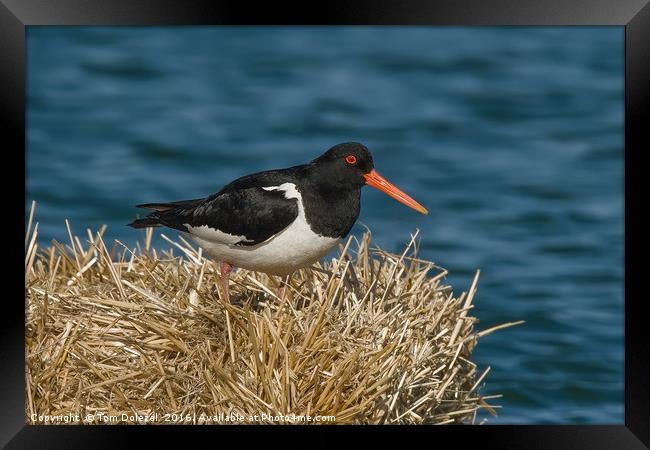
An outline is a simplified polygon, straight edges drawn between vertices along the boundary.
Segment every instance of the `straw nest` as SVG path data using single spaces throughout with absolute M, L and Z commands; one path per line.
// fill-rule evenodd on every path
M 160 253 L 150 247 L 152 229 L 147 230 L 144 245 L 129 250 L 117 240 L 110 251 L 103 240 L 104 227 L 96 233 L 87 230 L 87 240 L 74 237 L 68 225 L 69 245 L 53 241 L 51 248 L 37 248 L 38 223 L 32 229 L 33 209 L 26 237 L 26 414 L 28 423 L 422 423 L 475 423 L 478 410 L 495 411 L 486 401 L 499 396 L 483 396 L 479 391 L 490 368 L 480 372 L 469 358 L 478 338 L 510 323 L 479 332 L 474 331 L 475 318 L 468 316 L 476 290 L 478 271 L 469 291 L 454 298 L 451 288 L 442 284 L 447 271 L 417 257 L 416 235 L 400 256 L 372 248 L 370 233 L 346 241 L 336 259 L 296 272 L 282 301 L 274 295 L 280 281 L 264 274 L 239 269 L 231 275 L 231 304 L 223 301 L 217 288 L 218 268 L 187 241 L 171 241 L 171 250 Z

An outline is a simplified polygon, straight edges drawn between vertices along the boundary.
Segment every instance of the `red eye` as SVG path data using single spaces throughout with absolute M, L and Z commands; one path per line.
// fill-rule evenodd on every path
M 356 164 L 357 160 L 356 156 L 352 155 L 347 155 L 345 159 L 347 163 L 352 165 Z

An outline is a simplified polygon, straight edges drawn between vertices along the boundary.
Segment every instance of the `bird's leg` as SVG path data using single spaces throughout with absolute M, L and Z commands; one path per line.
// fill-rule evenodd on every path
M 286 293 L 287 287 L 291 278 L 292 274 L 289 274 L 282 279 L 281 282 L 280 286 L 277 291 L 277 297 L 281 300 L 283 300 Z
M 230 303 L 229 291 L 229 275 L 232 270 L 232 265 L 226 262 L 222 262 L 220 265 L 220 280 L 224 297 L 227 302 Z

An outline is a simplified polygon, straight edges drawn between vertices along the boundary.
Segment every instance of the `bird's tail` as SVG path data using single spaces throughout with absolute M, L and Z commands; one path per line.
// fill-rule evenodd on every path
M 137 229 L 138 228 L 154 227 L 158 226 L 163 225 L 160 221 L 160 219 L 153 214 L 145 218 L 137 219 L 127 225 Z
M 155 210 L 146 217 L 141 219 L 138 219 L 126 225 L 135 228 L 143 228 L 161 226 L 165 226 L 167 225 L 161 216 L 162 213 L 172 210 L 178 206 L 178 204 L 182 202 L 170 203 L 152 203 L 136 205 L 135 207 Z
M 133 222 L 126 225 L 136 228 L 141 228 L 161 226 L 165 226 L 185 231 L 185 227 L 176 223 L 175 213 L 180 209 L 185 208 L 192 208 L 205 199 L 194 199 L 165 203 L 152 203 L 136 205 L 136 207 L 154 210 L 147 217 L 133 221 Z

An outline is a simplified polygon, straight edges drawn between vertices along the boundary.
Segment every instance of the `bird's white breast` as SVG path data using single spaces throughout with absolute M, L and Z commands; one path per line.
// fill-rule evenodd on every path
M 186 233 L 212 257 L 217 260 L 227 262 L 237 267 L 279 275 L 287 275 L 298 269 L 312 264 L 325 255 L 340 242 L 342 238 L 335 238 L 322 236 L 314 232 L 307 222 L 301 195 L 294 183 L 284 183 L 280 185 L 264 187 L 265 190 L 279 190 L 284 192 L 286 198 L 297 198 L 298 215 L 292 223 L 280 232 L 263 242 L 253 246 L 238 246 L 233 244 L 246 237 L 230 235 L 206 226 L 196 227 L 188 227 L 189 233 Z

